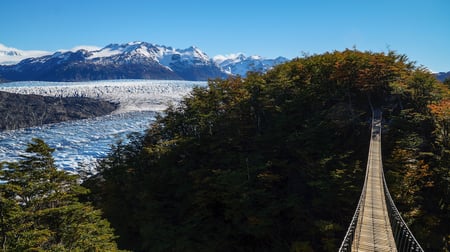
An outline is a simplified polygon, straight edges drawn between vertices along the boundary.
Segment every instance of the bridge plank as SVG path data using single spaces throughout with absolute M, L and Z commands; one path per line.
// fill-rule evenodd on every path
M 372 124 L 372 135 L 369 152 L 367 170 L 368 175 L 365 182 L 364 195 L 360 214 L 358 218 L 355 235 L 352 245 L 352 251 L 368 252 L 377 251 L 397 251 L 390 223 L 386 205 L 384 188 L 383 183 L 383 171 L 381 153 L 381 124 L 380 115 L 375 117 Z

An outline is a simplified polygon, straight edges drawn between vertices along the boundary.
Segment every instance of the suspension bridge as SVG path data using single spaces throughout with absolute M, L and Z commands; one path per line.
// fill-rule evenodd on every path
M 384 252 L 392 251 L 393 252 L 421 252 L 423 250 L 413 235 L 400 215 L 394 203 L 390 194 L 384 177 L 381 153 L 381 146 L 382 114 L 380 110 L 373 110 L 371 137 L 364 185 L 362 191 L 357 207 L 339 251 L 342 252 L 350 251 L 369 252 L 373 251 Z

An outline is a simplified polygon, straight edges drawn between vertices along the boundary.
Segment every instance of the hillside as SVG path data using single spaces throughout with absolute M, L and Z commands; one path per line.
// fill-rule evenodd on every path
M 23 95 L 4 92 L 0 91 L 0 119 L 0 130 L 8 130 L 36 126 L 70 120 L 84 119 L 108 114 L 117 108 L 117 104 L 113 104 L 109 102 L 83 97 L 75 97 L 59 98 L 35 95 Z
M 370 136 L 370 105 L 384 109 L 383 151 L 386 173 L 391 193 L 398 207 L 425 250 L 434 251 L 448 248 L 450 212 L 448 167 L 450 163 L 448 127 L 450 116 L 445 106 L 449 103 L 448 89 L 437 82 L 433 75 L 415 66 L 403 55 L 346 50 L 305 57 L 277 66 L 266 74 L 251 74 L 247 77 L 210 81 L 207 88 L 195 88 L 191 96 L 185 99 L 180 107 L 169 108 L 148 131 L 144 137 L 132 136 L 128 145 L 119 144 L 113 147 L 110 154 L 98 168 L 99 174 L 87 180 L 84 184 L 92 190 L 90 198 L 101 208 L 119 235 L 119 247 L 138 251 L 337 251 L 354 212 L 362 186 Z

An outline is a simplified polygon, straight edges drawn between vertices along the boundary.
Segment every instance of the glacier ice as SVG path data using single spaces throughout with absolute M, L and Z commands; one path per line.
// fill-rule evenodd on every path
M 110 115 L 89 119 L 65 122 L 16 130 L 0 131 L 0 161 L 12 161 L 17 160 L 33 137 L 43 138 L 55 150 L 54 155 L 56 164 L 60 168 L 71 171 L 81 168 L 90 170 L 97 160 L 107 154 L 111 145 L 120 140 L 126 140 L 126 135 L 135 132 L 144 132 L 154 120 L 156 115 L 171 103 L 176 104 L 182 97 L 186 95 L 196 86 L 205 86 L 207 82 L 177 81 L 133 80 L 118 80 L 114 81 L 67 82 L 13 82 L 0 85 L 0 91 L 4 91 L 25 94 L 34 94 L 52 96 L 83 96 L 103 99 L 120 103 L 119 109 Z

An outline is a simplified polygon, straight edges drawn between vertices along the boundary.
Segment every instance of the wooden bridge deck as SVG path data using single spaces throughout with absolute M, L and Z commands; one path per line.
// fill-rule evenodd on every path
M 380 115 L 375 115 L 372 124 L 372 137 L 369 151 L 366 180 L 364 189 L 365 191 L 355 231 L 355 234 L 351 248 L 352 251 L 358 251 L 362 252 L 371 251 L 397 251 L 390 223 L 386 205 L 383 181 L 383 170 L 381 154 L 381 122 Z

